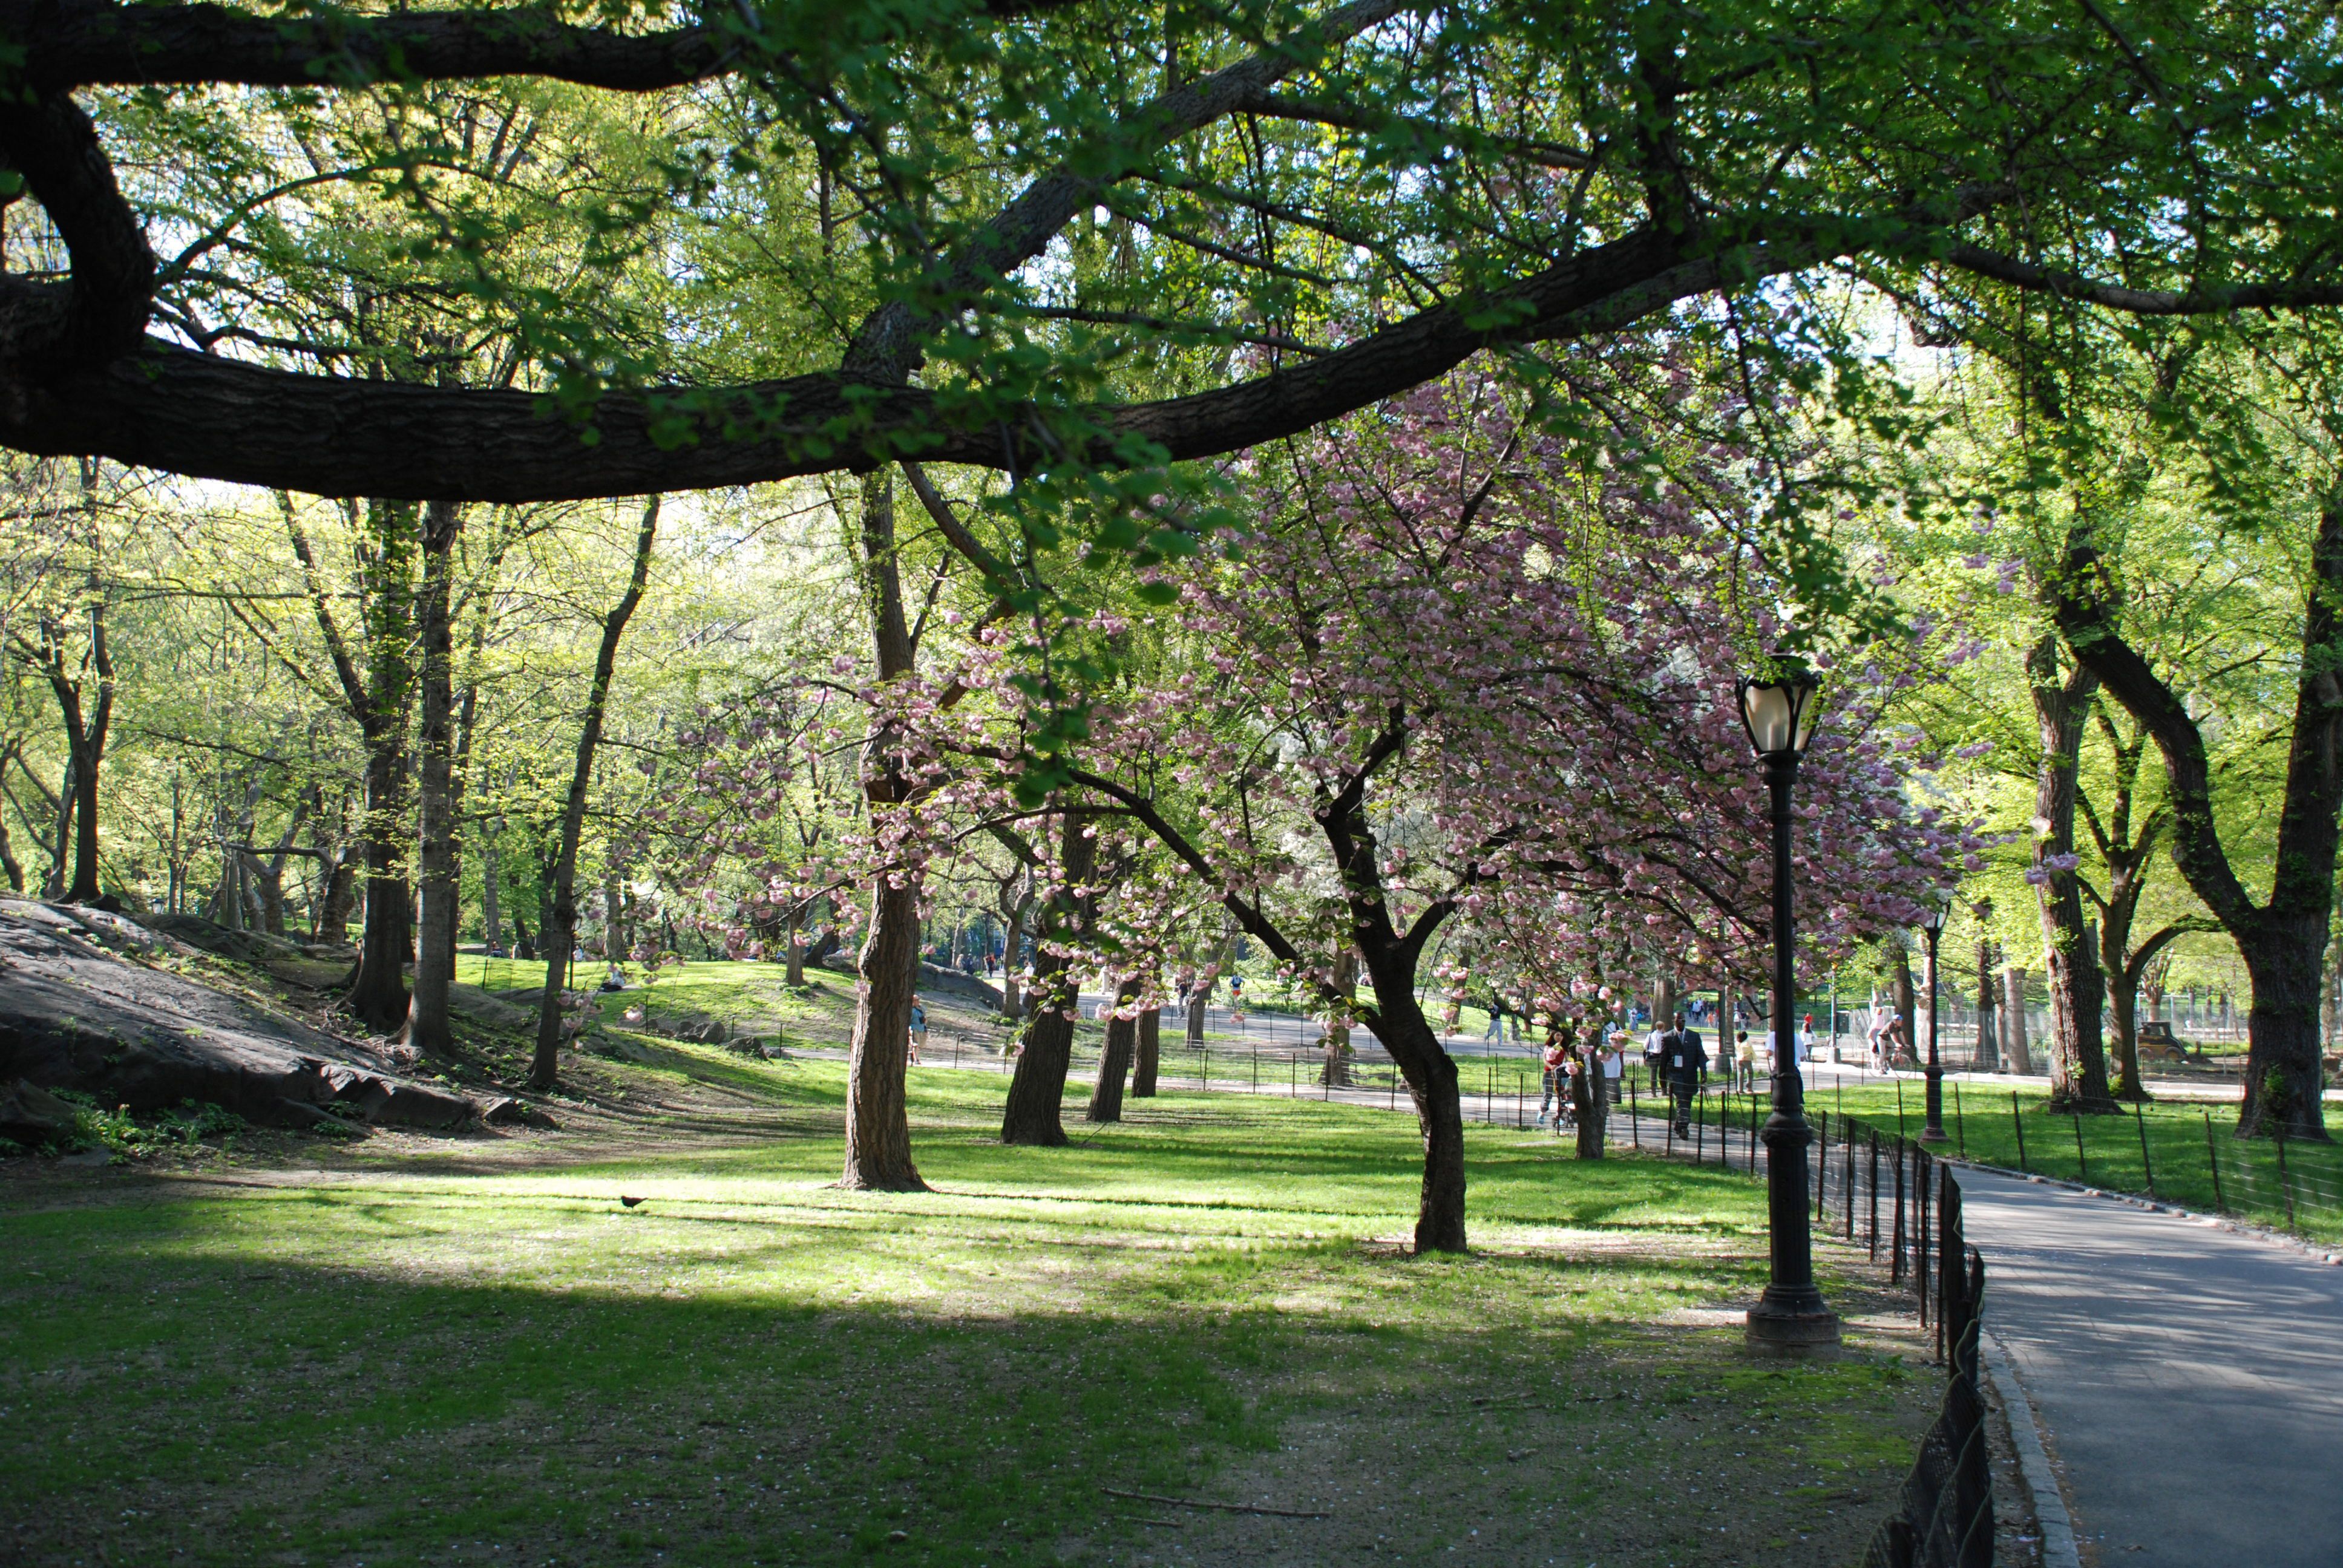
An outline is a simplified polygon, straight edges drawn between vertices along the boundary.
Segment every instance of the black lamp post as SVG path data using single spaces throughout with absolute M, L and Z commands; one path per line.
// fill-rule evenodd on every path
M 1773 861 L 1773 1108 L 1761 1135 L 1767 1150 L 1770 1280 L 1759 1301 L 1747 1311 L 1746 1338 L 1753 1346 L 1786 1352 L 1838 1342 L 1839 1320 L 1829 1311 L 1814 1280 L 1808 1214 L 1808 1150 L 1813 1134 L 1803 1114 L 1803 1081 L 1796 1063 L 1792 853 L 1793 793 L 1798 763 L 1808 743 L 1818 709 L 1816 678 L 1801 666 L 1784 663 L 1768 678 L 1745 678 L 1735 684 L 1741 713 L 1754 750 L 1764 763 L 1770 795 Z
M 1926 938 L 1926 981 L 1929 998 L 1929 1018 L 1926 1077 L 1926 1123 L 1919 1141 L 1925 1143 L 1942 1143 L 1949 1140 L 1942 1125 L 1942 1071 L 1939 1057 L 1938 948 L 1940 937 L 1949 911 L 1949 895 L 1932 900 L 1923 906 L 1922 927 Z

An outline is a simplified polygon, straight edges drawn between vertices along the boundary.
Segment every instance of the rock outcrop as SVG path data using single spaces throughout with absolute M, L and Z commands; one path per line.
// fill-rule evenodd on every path
M 169 934 L 92 909 L 0 899 L 0 1082 L 23 1079 L 39 1087 L 84 1091 L 136 1110 L 160 1109 L 190 1099 L 216 1103 L 255 1121 L 299 1125 L 327 1108 L 380 1124 L 445 1128 L 463 1123 L 476 1113 L 472 1101 L 458 1092 L 404 1077 L 390 1056 L 364 1043 L 338 1039 L 171 968 L 194 957 L 193 950 Z

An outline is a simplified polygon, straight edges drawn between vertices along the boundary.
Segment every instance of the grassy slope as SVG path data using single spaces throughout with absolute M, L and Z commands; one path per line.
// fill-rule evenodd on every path
M 1215 1559 L 1266 1523 L 1120 1503 L 1098 1488 L 1243 1495 L 1339 1513 L 1315 1547 L 1428 1557 L 1453 1544 L 1532 1551 L 1564 1535 L 1603 1563 L 1845 1561 L 1909 1456 L 1935 1379 L 1877 1350 L 1824 1366 L 1753 1366 L 1696 1311 L 1747 1298 L 1761 1271 L 1759 1195 L 1738 1178 L 1647 1161 L 1573 1163 L 1549 1140 L 1473 1133 L 1474 1257 L 1416 1261 L 1398 1253 L 1415 1191 L 1415 1140 L 1399 1118 L 1311 1103 L 1172 1096 L 1062 1151 L 993 1144 L 1000 1079 L 931 1070 L 914 1076 L 917 1149 L 936 1194 L 885 1198 L 831 1191 L 843 1079 L 832 1062 L 756 1063 L 680 1046 L 634 1077 L 638 1102 L 696 1087 L 712 1098 L 619 1131 L 389 1141 L 317 1152 L 330 1171 L 193 1170 L 170 1181 L 18 1172 L 0 1237 L 14 1267 L 0 1281 L 0 1505 L 24 1562 L 397 1563 L 1013 1563 Z M 1720 1518 L 1752 1554 L 1714 1556 Z

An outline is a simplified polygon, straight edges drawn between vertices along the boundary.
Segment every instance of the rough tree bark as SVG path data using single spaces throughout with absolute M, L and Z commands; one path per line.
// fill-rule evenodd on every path
M 1005 920 L 1004 952 L 1001 966 L 1001 996 L 1000 1017 L 1014 1021 L 1022 1016 L 1022 1003 L 1017 967 L 1033 901 L 1030 890 L 1016 900 Z
M 1353 1080 L 1350 1070 L 1353 1058 L 1352 1029 L 1346 1010 L 1330 1010 L 1322 1042 L 1322 1059 L 1318 1081 L 1329 1086 L 1349 1086 Z M 1347 950 L 1336 956 L 1333 988 L 1346 1000 L 1355 992 L 1360 961 L 1355 952 Z
M 1977 1035 L 1976 1069 L 1981 1071 L 1995 1071 L 2000 1069 L 1999 1032 L 1996 1026 L 1998 990 L 1994 970 L 1995 944 L 1989 933 L 1981 935 L 1976 944 L 1976 1000 Z M 1985 900 L 1978 905 L 1980 927 L 1990 915 L 1990 900 Z
M 1137 1019 L 1134 1060 L 1130 1092 L 1132 1098 L 1150 1098 L 1157 1096 L 1160 1065 L 1161 1010 L 1155 1007 L 1141 1010 Z
M 808 943 L 804 928 L 804 912 L 801 909 L 792 911 L 789 919 L 785 938 L 785 984 L 792 989 L 802 988 L 805 984 L 805 964 Z
M 307 545 L 287 502 L 286 511 L 312 600 L 367 753 L 361 827 L 365 875 L 362 890 L 363 928 L 357 970 L 342 1006 L 372 1030 L 387 1033 L 403 1029 L 410 1008 L 404 971 L 413 954 L 412 902 L 403 841 L 410 784 L 407 721 L 414 695 L 413 627 L 417 508 L 410 503 L 377 500 L 366 504 L 373 543 L 360 580 L 367 667 L 363 679 L 341 643 Z
M 407 1022 L 408 1041 L 427 1055 L 447 1056 L 454 1048 L 448 1012 L 458 898 L 455 835 L 455 778 L 452 581 L 456 542 L 462 528 L 463 507 L 436 500 L 425 506 L 420 536 L 422 575 L 416 616 L 420 648 L 417 838 L 421 903 L 417 960 Z
M 1097 1075 L 1085 1119 L 1093 1123 L 1120 1122 L 1126 1081 L 1135 1048 L 1136 1020 L 1124 1016 L 1124 1010 L 1140 990 L 1136 976 L 1121 977 L 1115 989 L 1113 1010 L 1108 1021 Z
M 1902 1033 L 1903 1050 L 1916 1056 L 1924 1050 L 1917 1030 L 1916 994 L 1911 970 L 1909 950 L 1900 940 L 1891 944 L 1891 974 L 1894 1005 Z
M 926 1189 L 911 1158 L 906 1101 L 909 1032 L 919 958 L 919 884 L 911 872 L 883 874 L 872 891 L 869 923 L 859 962 L 858 1004 L 850 1050 L 844 1161 L 839 1186 L 856 1190 L 918 1191 Z M 882 684 L 908 679 L 913 671 L 916 652 L 903 608 L 891 477 L 882 470 L 865 477 L 860 488 L 860 573 L 873 636 L 878 678 Z M 897 754 L 900 737 L 890 720 L 875 723 L 861 749 L 861 784 L 874 827 L 901 809 L 911 791 Z
M 2212 773 L 2200 726 L 2179 695 L 2125 638 L 2117 623 L 2115 585 L 2087 527 L 2070 531 L 2062 568 L 2051 585 L 2054 614 L 2073 653 L 2154 739 L 2165 763 L 2176 862 L 2193 890 L 2235 941 L 2253 985 L 2246 1082 L 2237 1132 L 2325 1141 L 2318 1015 L 2321 973 L 2329 937 L 2343 784 L 2343 493 L 2326 498 L 2310 548 L 2293 719 L 2269 897 L 2258 906 L 2237 874 L 2220 840 L 2212 795 Z
M 1007 1144 L 1061 1146 L 1068 1141 L 1062 1126 L 1061 1109 L 1071 1057 L 1076 998 L 1073 974 L 1063 953 L 1051 951 L 1052 941 L 1079 934 L 1086 923 L 1089 898 L 1084 886 L 1094 869 L 1096 847 L 1085 814 L 1070 810 L 1062 813 L 1060 870 L 1067 890 L 1042 906 L 1021 1049 L 1005 1106 L 1001 1139 Z
M 1591 1041 L 1572 1047 L 1580 1060 L 1580 1071 L 1572 1078 L 1570 1085 L 1576 1127 L 1575 1155 L 1580 1160 L 1603 1160 L 1607 1141 L 1608 1096 L 1601 1062 L 1602 1035 L 1599 1024 L 1594 1029 Z M 1729 1053 L 1730 1041 L 1723 1043 Z M 1728 1053 L 1720 1059 L 1730 1061 Z M 1729 1032 L 1729 1020 L 1724 1029 Z
M 2009 966 L 2002 971 L 2004 1026 L 2003 1040 L 2008 1071 L 2017 1075 L 2030 1075 L 2033 1070 L 2028 1040 L 2026 991 L 2028 970 L 2020 966 Z
M 577 862 L 588 789 L 605 719 L 608 692 L 623 633 L 646 588 L 661 501 L 655 495 L 647 503 L 634 547 L 629 585 L 618 603 L 606 615 L 582 720 L 548 881 L 547 904 L 539 934 L 547 964 L 529 1085 L 540 1093 L 552 1088 L 557 1079 L 563 1023 L 562 1007 L 575 941 L 578 913 L 575 892 Z
M 2027 669 L 2039 744 L 2034 856 L 2028 878 L 2035 882 L 2052 1006 L 2047 1053 L 2053 1110 L 2111 1114 L 2117 1108 L 2107 1083 L 2103 1039 L 2104 978 L 2094 942 L 2086 928 L 2078 873 L 2069 863 L 2073 859 L 2079 748 L 2098 685 L 2098 676 L 2083 663 L 2062 677 L 2057 639 L 2046 634 L 2028 654 Z

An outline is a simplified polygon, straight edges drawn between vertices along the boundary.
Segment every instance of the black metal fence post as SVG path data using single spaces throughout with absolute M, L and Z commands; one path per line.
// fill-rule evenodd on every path
M 1936 1322 L 1949 1375 L 1938 1415 L 1925 1435 L 1893 1512 L 1877 1528 L 1862 1560 L 1863 1568 L 1992 1568 L 1995 1524 L 1981 1380 L 1980 1334 L 1986 1274 L 1981 1255 L 1966 1245 L 1960 1190 L 1951 1172 L 1939 1169 L 1937 1274 L 1940 1284 Z
M 1914 1249 L 1915 1283 L 1920 1305 L 1922 1326 L 1928 1327 L 1930 1301 L 1929 1255 L 1931 1218 L 1928 1201 L 1933 1159 L 1924 1148 L 1915 1152 L 1916 1177 L 1914 1195 L 1916 1244 Z
M 2087 1166 L 2081 1117 L 2078 1109 L 2071 1112 L 2078 1162 L 2078 1181 L 2085 1185 L 2088 1185 Z
M 1823 1156 L 1817 1159 L 1814 1216 L 1816 1222 L 1826 1221 L 1826 1179 L 1828 1168 L 1827 1151 L 1829 1138 L 1829 1111 L 1820 1111 L 1816 1113 L 1817 1141 Z
M 2135 1117 L 2143 1163 L 2145 1188 L 2150 1199 L 2157 1197 L 2148 1141 L 2145 1130 L 2144 1107 L 2135 1104 Z
M 2022 1113 L 2017 1091 L 2012 1089 L 2010 1095 L 2012 1105 L 2013 1121 L 2016 1131 L 2019 1161 L 2022 1172 L 2030 1173 L 2025 1143 Z
M 1895 1161 L 1895 1197 L 1891 1249 L 1891 1283 L 1901 1283 L 1905 1271 L 1906 1183 L 1906 1178 L 1910 1147 L 1899 1134 L 1896 1141 Z
M 2208 1111 L 2204 1113 L 2205 1138 L 2210 1173 L 2213 1186 L 2216 1213 L 2225 1211 L 2226 1207 L 2223 1197 L 2213 1132 Z
M 1879 1238 L 1879 1181 L 1880 1142 L 1878 1131 L 1875 1127 L 1869 1130 L 1868 1166 L 1869 1188 L 1868 1209 L 1868 1238 L 1870 1257 L 1876 1261 Z
M 1845 1211 L 1845 1239 L 1851 1243 L 1855 1235 L 1856 1187 L 1855 1141 L 1853 1125 L 1843 1121 L 1844 1153 L 1843 1180 L 1843 1201 Z
M 2277 1130 L 2274 1136 L 2281 1191 L 2285 1203 L 2288 1228 L 2297 1229 L 2297 1221 L 2295 1199 L 2288 1175 L 2286 1150 L 2288 1141 L 2282 1123 Z

